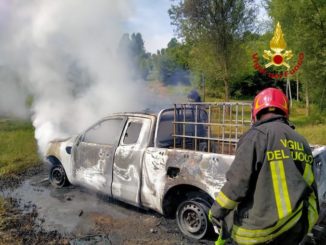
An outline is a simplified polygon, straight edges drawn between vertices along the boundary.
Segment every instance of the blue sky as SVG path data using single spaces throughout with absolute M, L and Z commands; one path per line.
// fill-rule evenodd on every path
M 134 6 L 133 13 L 128 22 L 128 32 L 133 33 L 140 32 L 142 36 L 145 43 L 145 47 L 146 51 L 153 53 L 162 48 L 166 48 L 167 44 L 173 36 L 173 31 L 174 27 L 170 23 L 170 19 L 168 14 L 168 10 L 172 4 L 171 0 L 134 0 Z
M 127 22 L 128 33 L 141 33 L 145 44 L 145 49 L 149 52 L 154 53 L 162 48 L 166 48 L 168 43 L 174 35 L 173 29 L 174 31 L 175 27 L 170 24 L 171 20 L 168 14 L 168 10 L 173 2 L 174 1 L 168 0 L 132 0 L 133 5 L 132 8 L 132 13 L 130 17 Z M 255 3 L 259 8 L 258 19 L 262 21 L 268 19 L 266 12 L 263 8 L 262 1 L 260 0 L 256 0 Z M 267 26 L 261 25 L 260 27 L 264 29 Z

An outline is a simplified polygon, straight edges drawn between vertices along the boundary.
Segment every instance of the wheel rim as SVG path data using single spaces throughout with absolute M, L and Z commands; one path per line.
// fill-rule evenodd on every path
M 180 230 L 186 235 L 192 238 L 199 239 L 200 239 L 206 234 L 207 228 L 207 219 L 206 214 L 202 206 L 198 203 L 194 201 L 185 201 L 179 208 L 177 214 L 177 220 Z
M 51 177 L 51 181 L 56 185 L 59 186 L 63 185 L 63 184 L 65 181 L 65 173 L 64 173 L 62 168 L 60 167 L 55 167 L 52 171 Z

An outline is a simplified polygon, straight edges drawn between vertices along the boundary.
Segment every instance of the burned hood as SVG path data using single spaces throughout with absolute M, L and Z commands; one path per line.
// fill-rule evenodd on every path
M 63 142 L 68 141 L 71 139 L 74 139 L 78 136 L 69 136 L 71 137 L 61 138 L 57 138 L 50 141 L 49 143 L 59 143 Z

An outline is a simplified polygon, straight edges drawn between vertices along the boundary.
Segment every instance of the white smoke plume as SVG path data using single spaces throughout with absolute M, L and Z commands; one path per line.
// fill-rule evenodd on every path
M 119 59 L 118 44 L 123 33 L 125 20 L 132 15 L 133 2 L 129 0 L 32 0 L 25 1 L 16 0 L 0 0 L 0 114 L 8 114 L 8 112 L 21 117 L 31 115 L 40 152 L 44 153 L 45 147 L 50 140 L 75 134 L 103 116 L 113 112 L 137 110 L 148 107 L 148 99 L 144 96 L 147 92 L 144 82 L 131 81 L 123 62 Z M 32 107 L 27 112 L 26 99 L 28 94 L 33 98 Z M 13 75 L 3 71 L 13 71 Z

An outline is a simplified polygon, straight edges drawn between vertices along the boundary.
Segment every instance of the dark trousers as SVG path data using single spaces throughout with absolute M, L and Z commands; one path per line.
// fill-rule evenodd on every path
M 306 219 L 307 218 L 301 218 L 296 225 L 295 225 L 290 229 L 274 239 L 265 243 L 259 244 L 256 245 L 298 245 L 303 239 L 306 234 L 308 229 L 308 225 Z M 236 242 L 232 241 L 228 241 L 225 245 L 238 245 Z
M 306 222 L 302 220 L 298 220 L 300 221 L 293 227 L 289 230 L 284 233 L 269 243 L 266 244 L 273 245 L 298 245 L 303 239 L 307 232 L 307 227 L 308 229 Z

